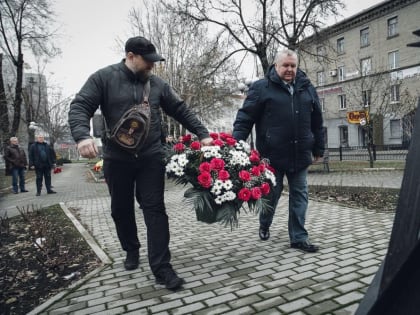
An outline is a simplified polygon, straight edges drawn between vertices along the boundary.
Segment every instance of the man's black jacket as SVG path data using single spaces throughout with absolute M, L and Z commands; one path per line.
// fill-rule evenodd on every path
M 90 138 L 90 120 L 99 106 L 110 131 L 125 112 L 134 105 L 142 102 L 144 79 L 132 72 L 122 60 L 120 63 L 108 66 L 92 74 L 71 103 L 69 114 L 69 122 L 73 138 L 77 142 L 84 139 Z M 148 136 L 143 146 L 137 154 L 128 153 L 112 142 L 104 140 L 104 158 L 118 160 L 136 160 L 138 156 L 152 156 L 162 152 L 162 132 L 160 108 L 170 116 L 174 118 L 190 131 L 202 139 L 209 136 L 208 131 L 169 85 L 169 84 L 157 76 L 153 75 L 149 77 L 151 86 L 149 98 L 151 113 L 151 122 Z
M 273 65 L 269 70 L 266 77 L 252 84 L 242 107 L 238 112 L 234 125 L 233 136 L 238 140 L 246 140 L 251 131 L 254 124 L 256 129 L 256 146 L 262 157 L 268 158 L 275 169 L 290 172 L 298 171 L 307 167 L 312 163 L 312 156 L 323 156 L 324 149 L 323 126 L 322 114 L 318 97 L 315 89 L 303 71 L 298 70 L 294 85 L 294 92 L 292 96 L 285 84 L 280 78 Z

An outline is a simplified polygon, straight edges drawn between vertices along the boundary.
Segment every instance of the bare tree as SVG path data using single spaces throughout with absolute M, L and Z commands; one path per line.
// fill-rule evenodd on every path
M 68 138 L 70 134 L 67 115 L 72 97 L 64 97 L 61 88 L 50 85 L 48 95 L 49 97 L 47 106 L 41 108 L 41 114 L 38 120 L 43 129 L 49 134 L 49 138 L 50 144 L 53 148 L 55 143 L 59 140 Z
M 372 72 L 368 72 L 359 65 L 356 65 L 357 73 L 363 75 L 357 80 L 355 80 L 343 87 L 346 97 L 349 110 L 366 112 L 367 118 L 366 123 L 362 127 L 365 132 L 370 164 L 372 168 L 374 164 L 373 145 L 383 143 L 384 118 L 392 119 L 393 118 L 399 119 L 406 124 L 405 128 L 402 132 L 411 133 L 412 127 L 407 125 L 412 120 L 404 118 L 410 115 L 416 108 L 416 97 L 410 93 L 405 81 L 397 71 L 378 69 Z
M 13 64 L 16 69 L 16 81 L 14 87 L 13 114 L 13 118 L 10 130 L 10 134 L 14 134 L 18 131 L 21 115 L 24 56 L 24 50 L 27 50 L 37 56 L 42 55 L 52 57 L 60 52 L 55 47 L 51 39 L 55 32 L 49 30 L 54 21 L 54 15 L 51 9 L 51 4 L 49 0 L 0 0 L 0 35 L 3 39 L 0 43 L 0 47 Z
M 233 87 L 237 85 L 236 76 L 237 71 L 232 62 L 226 62 L 220 67 L 221 61 L 227 52 L 218 42 L 218 36 L 213 41 L 207 38 L 208 31 L 205 26 L 198 25 L 168 10 L 158 2 L 151 4 L 145 1 L 143 5 L 147 10 L 133 9 L 130 13 L 130 23 L 132 27 L 132 33 L 136 35 L 143 35 L 151 40 L 166 59 L 165 63 L 159 64 L 156 69 L 157 74 L 167 80 L 170 84 L 200 117 L 205 122 L 209 122 L 215 119 L 221 107 L 228 105 L 229 101 L 226 96 L 230 94 Z M 182 129 L 174 132 L 175 122 L 165 117 L 165 122 L 169 127 L 169 134 L 183 134 Z
M 161 0 L 168 9 L 184 18 L 201 25 L 212 25 L 212 29 L 216 29 L 230 45 L 228 50 L 221 62 L 222 63 L 239 53 L 256 55 L 260 61 L 264 74 L 268 69 L 275 53 L 279 46 L 287 47 L 294 50 L 305 49 L 298 44 L 308 35 L 316 33 L 324 26 L 323 21 L 333 15 L 339 15 L 340 9 L 344 7 L 343 0 L 252 0 L 246 1 L 234 0 Z
M 3 145 L 9 137 L 8 138 L 10 126 L 8 110 L 6 92 L 2 74 L 3 72 L 3 55 L 4 54 L 0 53 L 0 152 L 3 152 Z

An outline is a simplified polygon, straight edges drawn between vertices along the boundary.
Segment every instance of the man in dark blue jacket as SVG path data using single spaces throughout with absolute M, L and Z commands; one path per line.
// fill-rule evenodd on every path
M 307 172 L 309 164 L 323 156 L 324 149 L 322 113 L 316 91 L 302 70 L 298 70 L 298 56 L 294 51 L 286 50 L 279 53 L 276 58 L 275 64 L 270 67 L 266 77 L 253 83 L 249 90 L 242 107 L 238 112 L 234 125 L 233 136 L 238 140 L 246 140 L 255 124 L 256 132 L 256 146 L 262 157 L 268 158 L 275 171 L 277 184 L 272 191 L 270 202 L 273 210 L 268 213 L 261 213 L 259 235 L 262 240 L 268 240 L 270 236 L 269 229 L 272 223 L 275 210 L 283 188 L 283 177 L 287 177 L 289 188 L 289 213 L 288 228 L 291 247 L 314 253 L 318 250 L 318 246 L 310 243 L 307 231 L 304 226 L 308 202 Z
M 37 191 L 36 196 L 40 196 L 42 187 L 43 177 L 45 180 L 45 186 L 48 194 L 55 194 L 56 192 L 52 190 L 51 181 L 51 169 L 55 167 L 56 159 L 55 152 L 49 144 L 44 141 L 44 135 L 38 134 L 36 137 L 36 142 L 32 144 L 29 150 L 29 166 L 31 169 L 35 168 L 36 176 L 36 183 Z
M 128 152 L 106 136 L 104 140 L 104 175 L 111 197 L 111 213 L 122 248 L 127 252 L 124 267 L 128 270 L 136 269 L 139 264 L 139 251 L 140 243 L 138 238 L 134 207 L 134 196 L 143 211 L 147 232 L 148 254 L 149 264 L 158 284 L 162 284 L 174 291 L 182 286 L 183 281 L 174 271 L 170 262 L 171 256 L 169 248 L 169 226 L 164 201 L 164 183 L 165 167 L 163 159 L 162 127 L 160 109 L 177 120 L 190 131 L 198 136 L 203 146 L 213 143 L 208 131 L 185 103 L 165 81 L 151 73 L 156 62 L 165 60 L 158 54 L 154 45 L 143 37 L 137 36 L 127 40 L 125 47 L 126 57 L 120 63 L 108 66 L 92 74 L 72 102 L 69 113 L 69 123 L 73 137 L 77 143 L 78 150 L 83 157 L 94 158 L 98 152 L 94 141 L 90 136 L 90 120 L 99 106 L 108 128 L 111 132 L 125 112 L 136 104 L 142 103 L 145 89 L 150 84 L 148 99 L 150 110 L 150 125 L 145 141 L 136 152 Z

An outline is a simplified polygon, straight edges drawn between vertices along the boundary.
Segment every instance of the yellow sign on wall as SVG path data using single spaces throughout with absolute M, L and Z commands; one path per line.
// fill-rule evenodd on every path
M 367 111 L 354 111 L 350 112 L 347 112 L 347 121 L 352 124 L 359 124 L 363 123 L 363 125 L 369 122 L 369 115 Z

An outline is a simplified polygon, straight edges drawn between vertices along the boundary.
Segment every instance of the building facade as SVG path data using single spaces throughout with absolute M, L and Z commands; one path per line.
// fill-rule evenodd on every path
M 337 148 L 341 146 L 365 146 L 369 144 L 384 145 L 405 146 L 409 143 L 412 129 L 412 121 L 420 91 L 420 53 L 417 49 L 406 45 L 419 40 L 413 32 L 419 29 L 420 0 L 391 0 L 382 2 L 336 24 L 322 31 L 319 35 L 309 38 L 302 42 L 300 66 L 307 74 L 316 87 L 323 108 L 326 133 L 326 142 L 329 148 Z

